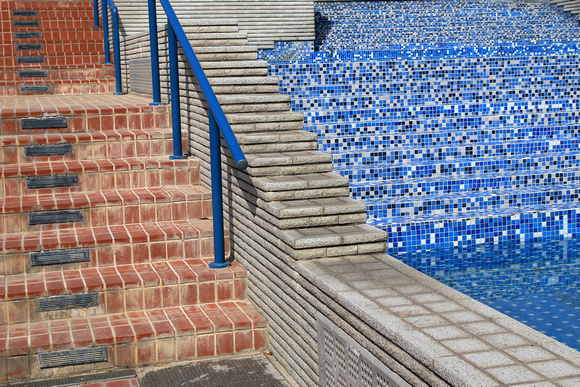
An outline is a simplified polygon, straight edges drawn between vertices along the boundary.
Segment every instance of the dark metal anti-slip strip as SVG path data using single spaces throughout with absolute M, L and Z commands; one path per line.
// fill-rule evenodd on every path
M 27 146 L 24 147 L 24 152 L 25 156 L 44 156 L 63 155 L 67 155 L 72 154 L 72 144 L 58 144 L 56 145 L 49 145 Z
M 46 117 L 42 118 L 25 118 L 21 119 L 21 129 L 42 129 L 63 128 L 67 128 L 68 125 L 66 117 Z
M 46 70 L 19 70 L 18 73 L 18 77 L 47 77 L 48 75 Z
M 33 92 L 37 92 L 46 93 L 50 92 L 50 86 L 46 85 L 24 85 L 20 86 L 20 92 L 22 93 Z
M 45 61 L 45 57 L 43 56 L 27 56 L 23 57 L 18 57 L 17 59 L 17 63 L 23 64 L 38 63 L 44 63 Z
M 37 20 L 15 20 L 14 22 L 14 26 L 19 27 L 35 27 L 39 26 L 39 21 Z
M 31 252 L 31 263 L 33 266 L 44 265 L 63 264 L 70 263 L 83 262 L 87 262 L 90 260 L 89 251 L 88 249 L 83 249 L 79 250 L 60 250 L 37 252 Z
M 102 382 L 136 377 L 136 372 L 132 369 L 125 369 L 123 370 L 106 372 L 102 373 L 93 373 L 85 375 L 66 377 L 55 379 L 36 381 L 29 381 L 24 383 L 10 384 L 11 387 L 50 387 L 66 385 L 79 385 L 90 384 L 87 382 Z
M 103 362 L 108 360 L 106 347 L 99 347 L 95 348 L 90 348 L 66 351 L 45 353 L 39 353 L 39 368 L 48 368 L 59 367 L 92 363 Z
M 36 311 L 39 312 L 54 311 L 72 309 L 86 308 L 98 306 L 98 293 L 83 293 L 85 294 L 80 294 L 59 296 L 49 297 L 36 300 Z
M 16 39 L 35 38 L 41 38 L 42 33 L 39 31 L 21 31 L 17 32 L 14 32 L 14 36 Z
M 62 210 L 60 211 L 55 211 L 35 212 L 29 214 L 29 225 L 37 225 L 50 224 L 61 223 L 76 222 L 83 221 L 84 217 L 82 211 L 74 210 Z
M 15 49 L 18 50 L 42 50 L 43 48 L 43 44 L 39 43 L 19 43 L 15 44 Z
M 12 10 L 13 17 L 14 16 L 29 16 L 34 17 L 38 16 L 36 10 Z
M 27 189 L 53 188 L 57 187 L 76 186 L 79 184 L 77 175 L 51 175 L 47 176 L 37 176 L 27 177 Z

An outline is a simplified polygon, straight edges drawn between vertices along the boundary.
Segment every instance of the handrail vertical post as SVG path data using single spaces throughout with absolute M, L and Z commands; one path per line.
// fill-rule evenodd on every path
M 219 129 L 212 112 L 208 109 L 210 144 L 211 185 L 212 193 L 212 210 L 214 238 L 214 261 L 209 263 L 209 267 L 216 269 L 228 267 L 231 263 L 225 260 L 224 233 L 223 211 L 222 190 L 221 158 L 220 135 Z
M 114 40 L 114 54 L 115 62 L 116 84 L 116 92 L 113 94 L 120 95 L 124 94 L 122 90 L 121 82 L 121 69 L 120 62 L 121 64 L 120 49 L 120 39 L 119 34 L 118 15 L 118 11 L 116 7 L 112 7 L 113 24 Z
M 94 24 L 93 28 L 100 28 L 99 21 L 99 12 L 98 14 L 99 9 L 98 4 L 98 0 L 93 0 L 93 8 Z
M 104 64 L 111 64 L 110 55 L 109 35 L 108 14 L 108 7 L 107 0 L 103 0 L 101 1 L 102 7 L 103 22 L 104 40 L 105 56 L 105 60 Z
M 149 25 L 150 39 L 151 62 L 152 76 L 153 102 L 151 105 L 157 105 L 161 104 L 160 81 L 159 59 L 158 46 L 157 20 L 156 11 L 156 0 L 148 0 Z
M 173 145 L 174 155 L 169 157 L 171 159 L 180 159 L 188 157 L 182 154 L 181 122 L 180 111 L 179 74 L 177 50 L 177 39 L 173 29 L 170 23 L 168 23 L 167 28 L 169 55 L 170 87 L 171 91 L 171 104 L 172 116 L 173 138 Z

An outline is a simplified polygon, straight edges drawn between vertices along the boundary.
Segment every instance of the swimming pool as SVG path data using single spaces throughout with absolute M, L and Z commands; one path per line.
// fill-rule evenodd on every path
M 415 252 L 400 253 L 393 256 L 412 267 L 469 296 L 579 351 L 580 348 L 580 242 L 575 239 L 541 239 L 527 242 L 493 244 Z

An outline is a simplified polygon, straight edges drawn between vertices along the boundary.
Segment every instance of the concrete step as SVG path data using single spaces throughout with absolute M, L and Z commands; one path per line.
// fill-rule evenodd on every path
M 288 132 L 256 133 L 237 133 L 236 137 L 241 147 L 245 154 L 280 152 L 296 151 L 313 150 L 317 150 L 317 135 L 304 131 L 286 131 Z
M 103 94 L 71 96 L 62 95 L 56 96 L 10 96 L 5 99 L 0 111 L 2 119 L 2 135 L 28 134 L 63 133 L 119 130 L 132 129 L 159 129 L 169 127 L 169 107 L 165 105 L 155 106 L 149 106 L 149 100 L 142 97 L 131 95 L 125 95 L 119 96 Z M 60 124 L 55 128 L 55 122 L 66 121 L 66 126 Z M 27 122 L 24 130 L 22 126 L 23 120 Z
M 278 112 L 276 113 L 265 113 L 261 114 L 257 113 L 234 113 L 227 116 L 229 122 L 233 130 L 237 133 L 282 131 L 295 130 L 301 130 L 303 126 L 303 113 L 287 112 Z
M 332 156 L 323 152 L 315 151 L 295 151 L 297 152 L 265 153 L 259 153 L 248 155 L 246 157 L 249 165 L 247 169 L 248 174 L 254 177 L 269 176 L 292 175 L 301 175 L 305 174 L 331 172 L 332 170 Z
M 225 113 L 243 113 L 258 112 L 262 113 L 267 112 L 287 112 L 290 108 L 290 97 L 288 96 L 277 94 L 268 94 L 259 93 L 255 94 L 225 94 L 216 96 Z
M 153 188 L 141 188 L 121 190 L 107 190 L 95 192 L 80 192 L 61 194 L 48 194 L 19 197 L 0 198 L 0 233 L 15 233 L 74 228 L 112 226 L 153 222 L 211 218 L 211 193 L 208 189 L 199 186 L 169 186 Z
M 288 176 L 276 176 L 254 177 L 246 183 L 241 182 L 240 186 L 250 192 L 254 191 L 260 199 L 268 202 L 273 201 L 279 201 L 309 199 L 340 197 L 348 197 L 349 193 L 349 183 L 348 179 L 337 174 L 333 173 L 312 173 L 312 174 Z
M 365 223 L 367 218 L 366 209 L 366 204 L 349 198 L 324 198 L 320 199 L 300 200 L 293 200 L 277 202 L 266 202 L 259 206 L 257 210 L 257 214 L 280 229 L 289 229 L 313 227 L 330 226 L 348 225 Z

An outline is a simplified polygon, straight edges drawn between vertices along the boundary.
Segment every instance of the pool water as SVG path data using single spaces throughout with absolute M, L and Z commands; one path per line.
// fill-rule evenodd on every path
M 574 239 L 544 239 L 521 243 L 509 243 L 396 254 L 398 259 L 445 284 L 579 351 L 580 349 L 580 242 Z

